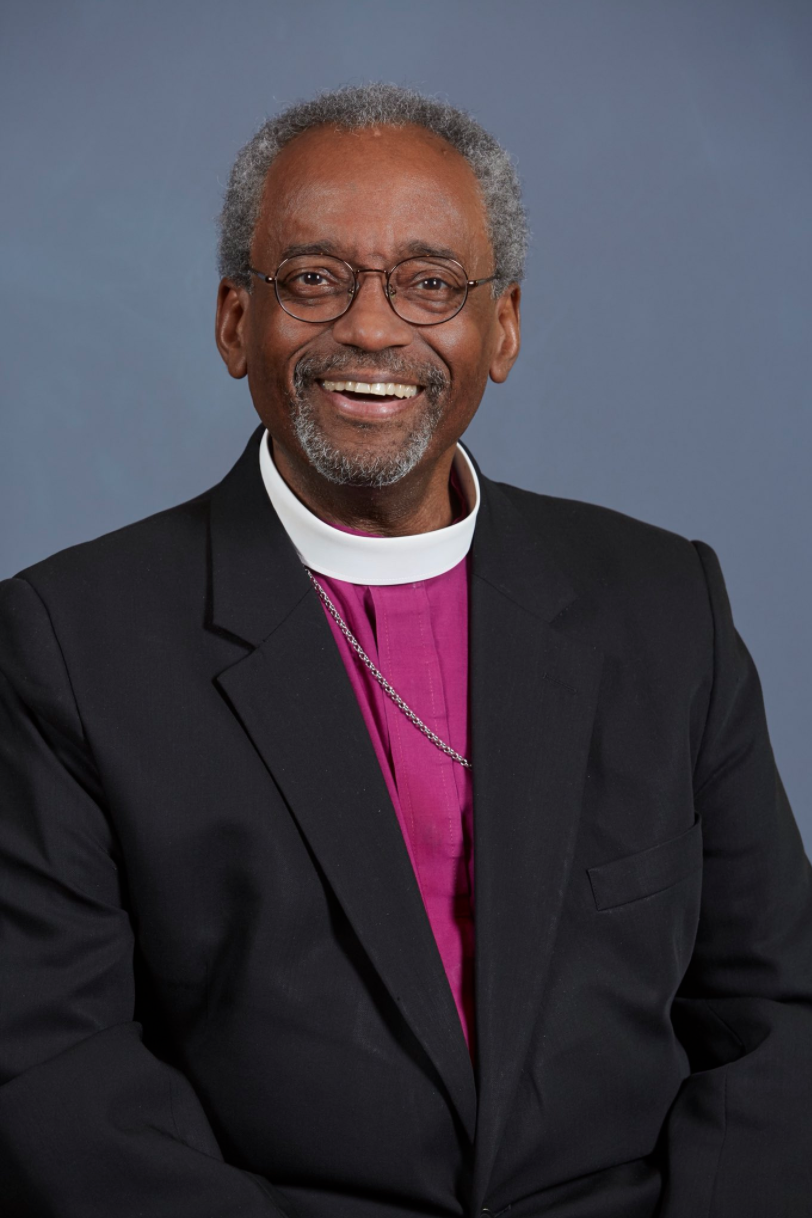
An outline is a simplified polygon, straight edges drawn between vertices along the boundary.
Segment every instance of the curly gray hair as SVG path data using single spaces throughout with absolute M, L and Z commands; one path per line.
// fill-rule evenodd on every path
M 529 235 L 518 175 L 507 151 L 466 112 L 407 88 L 381 82 L 362 86 L 345 86 L 292 106 L 265 122 L 238 154 L 230 175 L 219 220 L 219 270 L 222 277 L 251 290 L 250 250 L 268 168 L 282 148 L 297 136 L 318 125 L 334 125 L 350 131 L 380 125 L 397 126 L 418 125 L 446 140 L 466 158 L 476 175 L 484 202 L 495 263 L 494 297 L 523 277 Z

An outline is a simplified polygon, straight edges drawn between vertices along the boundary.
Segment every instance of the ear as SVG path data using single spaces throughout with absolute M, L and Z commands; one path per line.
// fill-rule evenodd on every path
M 215 331 L 215 340 L 220 354 L 224 361 L 231 376 L 237 379 L 245 377 L 247 373 L 247 361 L 244 342 L 244 338 L 250 304 L 250 295 L 246 289 L 236 286 L 227 279 L 222 279 L 218 288 Z
M 506 380 L 520 351 L 520 312 L 521 290 L 518 284 L 513 284 L 497 299 L 495 322 L 497 336 L 489 372 L 491 379 L 498 384 Z

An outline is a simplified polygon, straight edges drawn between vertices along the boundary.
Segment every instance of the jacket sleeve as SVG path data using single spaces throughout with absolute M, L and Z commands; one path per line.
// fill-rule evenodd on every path
M 0 1193 L 4 1218 L 133 1218 L 137 1215 L 169 1215 L 179 1218 L 281 1218 L 275 1191 L 264 1179 L 225 1164 L 199 1100 L 185 1077 L 147 1050 L 134 1017 L 133 936 L 115 840 L 58 643 L 44 605 L 29 583 L 18 578 L 0 584 Z
M 812 889 L 810 869 L 772 754 L 758 678 L 753 662 L 734 628 L 721 571 L 713 550 L 698 541 L 696 546 L 707 584 L 714 631 L 714 669 L 711 699 L 695 774 L 695 804 L 703 835 L 703 897 L 694 955 L 671 1012 L 675 1028 L 688 1054 L 691 1070 L 672 1108 L 664 1133 L 667 1177 L 660 1218 L 765 1218 L 802 1218 L 812 1214 Z

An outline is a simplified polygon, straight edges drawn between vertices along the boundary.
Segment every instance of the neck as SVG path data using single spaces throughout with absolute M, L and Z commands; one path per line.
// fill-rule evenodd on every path
M 273 440 L 273 457 L 277 470 L 290 488 L 306 507 L 323 521 L 376 535 L 393 537 L 424 533 L 447 527 L 455 517 L 450 484 L 450 475 L 456 444 L 447 449 L 431 464 L 422 464 L 394 485 L 379 488 L 332 484 L 305 461 Z

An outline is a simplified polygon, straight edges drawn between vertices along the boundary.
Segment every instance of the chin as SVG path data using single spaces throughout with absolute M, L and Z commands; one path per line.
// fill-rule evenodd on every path
M 432 438 L 432 432 L 422 429 L 416 429 L 401 437 L 399 443 L 363 444 L 336 443 L 326 432 L 311 426 L 295 428 L 299 444 L 310 465 L 329 481 L 338 485 L 381 488 L 395 484 L 416 468 L 425 456 Z
M 293 403 L 292 424 L 300 447 L 309 464 L 329 481 L 337 485 L 377 488 L 393 485 L 411 473 L 423 460 L 435 435 L 443 413 L 439 403 L 419 403 L 423 408 L 416 412 L 413 399 L 393 416 L 369 418 L 355 416 L 330 419 L 331 427 L 322 421 L 321 414 L 305 400 Z

